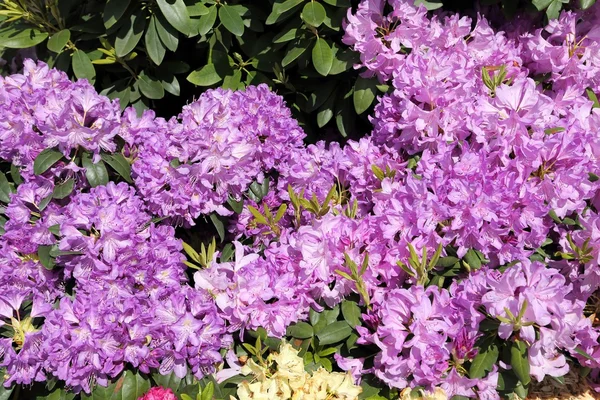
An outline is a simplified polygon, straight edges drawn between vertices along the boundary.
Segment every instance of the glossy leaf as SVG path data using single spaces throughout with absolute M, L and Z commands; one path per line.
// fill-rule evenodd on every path
M 333 55 L 332 50 L 326 40 L 322 38 L 318 38 L 312 50 L 312 61 L 314 66 L 318 73 L 324 76 L 328 75 L 332 67 L 333 59 Z
M 14 192 L 14 191 L 11 185 L 8 181 L 4 173 L 0 172 L 0 202 L 2 202 L 8 204 L 10 201 L 10 194 Z
M 197 28 L 200 35 L 205 35 L 213 28 L 216 21 L 218 11 L 216 6 L 209 7 L 209 12 L 205 15 L 200 18 Z
M 241 36 L 244 32 L 244 21 L 234 8 L 228 5 L 224 4 L 220 8 L 218 12 L 219 18 L 224 27 L 234 35 L 237 36 Z
M 63 154 L 55 148 L 52 148 L 44 150 L 38 155 L 34 161 L 34 174 L 39 175 L 47 171 L 51 167 L 58 161 L 63 158 Z
M 90 83 L 94 83 L 96 75 L 95 68 L 87 54 L 81 50 L 75 50 L 72 57 L 72 63 L 73 71 L 75 75 L 78 79 L 87 79 Z
M 103 18 L 104 24 L 107 29 L 111 28 L 115 23 L 119 21 L 124 14 L 129 5 L 131 0 L 108 0 L 105 6 L 103 14 Z
M 435 1 L 419 0 L 415 0 L 414 4 L 417 6 L 422 5 L 429 11 L 438 9 L 442 7 L 443 5 L 444 4 L 440 1 Z
M 166 49 L 163 43 L 160 38 L 157 27 L 157 20 L 155 16 L 152 16 L 145 35 L 145 44 L 148 55 L 153 62 L 158 65 L 161 64 L 166 53 Z
M 218 74 L 214 64 L 208 64 L 203 67 L 190 73 L 187 78 L 188 81 L 198 86 L 210 86 L 219 82 L 222 80 L 222 77 Z
M 368 79 L 366 78 L 358 77 L 356 82 L 354 91 L 353 96 L 353 102 L 355 110 L 357 114 L 361 114 L 365 112 L 371 105 L 375 99 L 377 91 L 378 80 L 375 78 Z
M 361 325 L 360 317 L 361 315 L 361 310 L 357 303 L 353 301 L 344 300 L 341 305 L 341 309 L 344 319 L 351 327 L 355 327 Z
M 307 339 L 313 337 L 314 334 L 313 327 L 309 324 L 305 322 L 299 322 L 292 325 L 287 328 L 286 336 L 291 336 L 298 339 Z
M 160 99 L 164 97 L 164 89 L 161 83 L 156 78 L 149 76 L 144 72 L 141 72 L 138 78 L 139 89 L 143 95 L 150 99 Z
M 316 1 L 312 0 L 303 7 L 301 14 L 301 18 L 307 23 L 315 27 L 319 27 L 324 21 L 326 17 L 326 11 L 324 7 Z
M 138 44 L 143 34 L 146 27 L 146 20 L 144 15 L 140 10 L 130 16 L 128 20 L 123 24 L 117 33 L 115 41 L 115 49 L 117 57 L 123 57 L 130 53 Z
M 515 374 L 519 380 L 523 385 L 527 385 L 531 382 L 530 371 L 530 367 L 527 352 L 527 346 L 525 342 L 517 340 L 512 343 L 510 350 L 510 363 Z
M 286 0 L 284 1 L 276 1 L 273 5 L 272 11 L 267 18 L 265 24 L 270 25 L 274 24 L 284 19 L 288 13 L 292 11 L 304 2 L 304 0 Z
M 596 0 L 579 0 L 579 7 L 583 10 L 585 10 L 589 8 L 595 4 L 596 2 Z
M 321 345 L 325 345 L 337 343 L 344 340 L 352 334 L 352 328 L 348 323 L 344 321 L 336 321 L 324 327 L 321 331 L 317 333 L 317 336 Z
M 117 400 L 137 400 L 143 396 L 150 388 L 150 381 L 146 379 L 139 373 L 135 373 L 131 371 L 126 371 L 117 382 L 112 399 Z
M 155 15 L 156 19 L 155 21 L 156 29 L 158 33 L 160 39 L 166 48 L 171 51 L 176 51 L 179 43 L 179 39 L 177 30 L 172 27 L 165 19 L 163 15 Z
M 172 26 L 180 32 L 186 35 L 190 33 L 191 23 L 190 18 L 188 14 L 187 7 L 183 0 L 156 0 L 157 3 L 162 13 L 171 26 Z
M 104 164 L 101 160 L 96 163 L 93 163 L 90 153 L 83 153 L 81 159 L 82 157 L 82 166 L 86 169 L 85 174 L 88 181 L 91 186 L 95 187 L 108 184 L 108 173 Z
M 52 51 L 56 53 L 60 53 L 71 38 L 71 33 L 68 29 L 64 29 L 52 35 L 49 39 L 47 44 L 47 48 Z
M 44 41 L 48 37 L 48 33 L 24 26 L 18 26 L 8 25 L 0 30 L 0 46 L 7 48 L 12 48 L 19 49 L 32 47 Z
M 48 270 L 52 270 L 55 266 L 55 262 L 54 258 L 50 255 L 50 252 L 52 248 L 52 246 L 39 246 L 38 249 L 38 257 L 40 261 L 40 262 L 44 267 L 44 268 Z
M 123 179 L 129 183 L 133 183 L 131 176 L 131 166 L 129 162 L 125 158 L 122 154 L 116 153 L 112 154 L 102 153 L 101 156 L 103 161 L 107 164 L 119 174 Z
M 221 243 L 224 241 L 225 237 L 225 226 L 223 222 L 216 213 L 212 213 L 211 215 L 210 213 L 210 218 L 219 236 Z
M 472 379 L 479 379 L 484 377 L 487 373 L 491 371 L 498 358 L 499 354 L 499 349 L 494 341 L 489 341 L 482 346 L 481 346 L 478 353 L 473 360 L 470 367 L 469 372 L 469 377 Z
M 66 180 L 66 181 L 55 186 L 53 192 L 52 197 L 55 199 L 61 199 L 65 198 L 71 194 L 74 188 L 74 178 L 70 178 Z

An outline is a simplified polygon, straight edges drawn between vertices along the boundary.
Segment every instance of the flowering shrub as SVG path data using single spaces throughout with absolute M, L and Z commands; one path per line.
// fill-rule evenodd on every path
M 580 13 L 562 12 L 559 19 L 537 29 L 526 22 L 495 30 L 482 16 L 476 21 L 454 14 L 434 14 L 405 0 L 366 1 L 348 12 L 344 41 L 358 51 L 367 74 L 389 86 L 371 117 L 373 133 L 355 142 L 303 144 L 304 133 L 282 100 L 264 84 L 241 91 L 209 90 L 168 121 L 148 111 L 140 116 L 97 94 L 86 81 L 71 83 L 65 74 L 27 60 L 23 73 L 0 79 L 0 282 L 0 358 L 4 395 L 53 396 L 147 399 L 178 395 L 181 399 L 276 398 L 497 398 L 514 395 L 525 398 L 533 381 L 562 377 L 575 368 L 594 385 L 600 372 L 600 262 L 598 246 L 600 235 L 600 115 L 599 6 Z

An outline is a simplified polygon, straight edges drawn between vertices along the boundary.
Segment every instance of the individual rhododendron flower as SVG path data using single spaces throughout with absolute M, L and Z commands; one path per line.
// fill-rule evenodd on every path
M 176 396 L 170 388 L 158 387 L 153 387 L 137 400 L 177 400 Z

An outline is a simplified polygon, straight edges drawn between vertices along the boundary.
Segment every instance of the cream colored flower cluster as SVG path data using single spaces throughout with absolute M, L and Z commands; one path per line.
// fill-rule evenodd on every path
M 294 349 L 289 343 L 283 342 L 278 354 L 271 354 L 266 361 L 265 365 L 259 365 L 250 358 L 241 371 L 244 376 L 252 375 L 252 380 L 241 382 L 238 386 L 237 395 L 240 400 L 351 400 L 357 399 L 362 390 L 361 386 L 354 385 L 352 377 L 349 373 L 329 372 L 322 367 L 311 374 L 305 371 L 303 359 L 298 356 L 298 350 Z

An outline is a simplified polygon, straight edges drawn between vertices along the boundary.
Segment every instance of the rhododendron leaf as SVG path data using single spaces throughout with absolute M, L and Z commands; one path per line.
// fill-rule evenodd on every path
M 278 222 L 282 219 L 285 214 L 285 213 L 287 210 L 287 205 L 288 204 L 284 203 L 282 204 L 281 204 L 274 219 L 274 222 Z
M 451 256 L 447 256 L 445 257 L 441 257 L 438 261 L 436 265 L 437 266 L 442 268 L 446 268 L 454 266 L 454 265 L 460 261 L 458 258 Z
M 319 332 L 316 334 L 319 340 L 320 345 L 325 345 L 337 343 L 344 340 L 349 337 L 352 332 L 352 327 L 345 321 L 338 321 L 331 323 L 325 327 Z
M 579 7 L 583 10 L 585 10 L 589 8 L 596 3 L 596 0 L 579 0 Z
M 229 243 L 225 245 L 221 251 L 220 260 L 221 263 L 228 262 L 232 257 L 234 253 L 234 249 L 232 244 L 230 243 Z
M 187 78 L 188 81 L 198 86 L 210 86 L 215 84 L 221 81 L 223 77 L 219 71 L 218 73 L 214 64 L 208 64 L 203 67 L 190 73 Z
M 94 66 L 90 60 L 89 56 L 85 52 L 81 50 L 75 50 L 72 57 L 72 63 L 73 71 L 75 75 L 78 79 L 86 79 L 93 84 L 95 80 L 96 76 L 96 72 Z
M 591 88 L 587 88 L 586 91 L 587 94 L 589 99 L 593 102 L 593 107 L 596 108 L 600 108 L 600 103 L 597 96 Z
M 52 35 L 49 39 L 47 43 L 48 49 L 56 53 L 60 53 L 63 49 L 69 40 L 70 40 L 71 34 L 70 30 L 64 29 Z
M 465 255 L 464 260 L 469 266 L 472 270 L 477 270 L 481 268 L 482 264 L 480 259 L 476 252 L 472 249 L 469 249 Z
M 162 85 L 159 80 L 152 76 L 147 75 L 145 71 L 143 71 L 139 74 L 137 82 L 139 85 L 140 92 L 149 99 L 160 99 L 164 97 L 164 89 Z
M 208 382 L 208 383 L 204 388 L 201 393 L 201 395 L 200 400 L 212 400 L 215 391 L 215 387 L 213 382 Z
M 243 207 L 244 201 L 242 197 L 240 200 L 235 200 L 234 198 L 230 196 L 227 201 L 230 206 L 235 213 L 239 214 L 243 211 Z
M 20 172 L 20 168 L 17 166 L 13 164 L 11 164 L 10 171 L 11 176 L 13 181 L 17 186 L 23 183 L 23 179 Z
M 326 17 L 326 11 L 323 5 L 314 0 L 309 1 L 311 2 L 306 3 L 300 15 L 303 20 L 310 25 L 314 27 L 319 27 L 324 21 Z
M 209 7 L 209 12 L 201 17 L 198 23 L 197 28 L 199 35 L 205 35 L 213 28 L 216 21 L 217 16 L 218 12 L 216 5 L 212 5 L 214 6 Z
M 13 185 L 9 183 L 9 182 L 4 174 L 5 173 L 0 172 L 0 202 L 7 203 L 7 205 L 10 201 L 10 194 L 14 192 L 14 190 Z
M 70 178 L 66 180 L 66 181 L 59 184 L 54 187 L 53 194 L 53 198 L 58 199 L 63 199 L 68 196 L 73 192 L 74 186 L 74 178 Z
M 286 335 L 299 339 L 307 339 L 313 337 L 314 334 L 313 327 L 309 324 L 305 322 L 299 322 L 295 324 L 288 327 L 287 330 Z
M 153 62 L 157 65 L 161 64 L 166 53 L 166 47 L 160 39 L 157 27 L 157 20 L 156 16 L 152 16 L 144 37 L 146 50 L 148 55 Z
M 192 397 L 184 393 L 185 394 L 180 394 L 181 399 L 184 400 L 195 400 Z
M 0 29 L 0 43 L 2 47 L 9 48 L 19 49 L 32 47 L 44 41 L 48 37 L 48 33 L 37 30 L 25 25 L 13 25 L 7 24 L 6 26 Z
M 298 36 L 298 32 L 303 22 L 296 20 L 292 20 L 283 28 L 276 34 L 272 41 L 274 43 L 284 43 L 290 41 L 294 39 Z
M 286 0 L 284 1 L 278 0 L 273 4 L 273 8 L 271 12 L 268 16 L 265 22 L 266 25 L 271 25 L 283 20 L 289 17 L 295 10 L 295 8 L 302 4 L 305 0 Z
M 183 0 L 156 0 L 162 14 L 169 23 L 172 26 L 180 32 L 188 36 L 190 32 L 191 23 L 186 4 Z
M 268 225 L 268 222 L 264 215 L 259 211 L 255 208 L 251 206 L 247 206 L 248 209 L 254 217 L 259 224 Z
M 330 46 L 326 40 L 322 38 L 318 38 L 312 50 L 312 61 L 315 68 L 318 73 L 324 76 L 328 75 L 332 67 L 333 59 L 333 54 Z
M 469 371 L 469 377 L 472 379 L 476 379 L 483 378 L 487 373 L 491 371 L 499 356 L 499 349 L 493 338 L 484 341 L 480 347 L 478 353 L 471 363 Z
M 158 34 L 160 40 L 168 50 L 172 51 L 176 51 L 179 43 L 179 35 L 178 31 L 171 26 L 165 19 L 163 15 L 159 14 L 155 14 L 155 27 Z M 172 69 L 170 65 L 168 70 L 174 73 L 180 73 Z
M 528 358 L 527 353 L 527 344 L 521 340 L 517 340 L 512 343 L 510 350 L 510 363 L 515 374 L 519 380 L 523 385 L 527 385 L 531 382 L 530 371 L 530 367 Z
M 61 152 L 54 148 L 50 148 L 44 150 L 38 155 L 34 161 L 34 172 L 36 175 L 40 175 L 47 171 L 51 167 L 58 161 L 64 157 Z
M 240 15 L 236 11 L 233 7 L 226 4 L 222 4 L 218 12 L 219 17 L 220 21 L 227 30 L 236 36 L 241 36 L 244 32 L 244 22 Z
M 580 347 L 576 347 L 574 350 L 576 353 L 587 359 L 591 361 L 596 361 L 595 358 L 590 355 L 582 349 Z
M 50 252 L 53 246 L 39 246 L 38 249 L 38 256 L 41 263 L 47 270 L 51 270 L 54 268 L 55 264 L 54 258 L 50 255 Z
M 101 185 L 105 185 L 109 182 L 108 172 L 103 161 L 98 161 L 97 163 L 93 163 L 90 153 L 84 153 L 81 158 L 82 160 L 82 166 L 86 169 L 85 174 L 87 179 L 89 183 L 92 187 L 96 187 Z
M 440 1 L 435 1 L 419 0 L 415 0 L 414 4 L 417 6 L 423 5 L 429 11 L 438 9 L 442 7 L 443 3 Z
M 378 82 L 377 78 L 372 78 L 368 79 L 366 78 L 358 77 L 355 86 L 353 96 L 353 102 L 356 113 L 360 115 L 368 109 L 371 105 L 375 99 L 376 93 L 376 86 Z
M 105 162 L 120 175 L 123 179 L 129 183 L 133 183 L 131 176 L 131 166 L 129 162 L 125 158 L 122 154 L 118 153 L 111 154 L 105 153 L 101 153 L 102 160 Z
M 361 324 L 360 318 L 361 310 L 355 301 L 344 300 L 341 305 L 342 314 L 346 322 L 353 328 Z
M 286 54 L 281 62 L 282 67 L 285 67 L 300 57 L 303 53 L 307 51 L 312 44 L 312 42 L 305 38 L 301 38 L 294 41 L 288 45 Z
M 216 213 L 212 213 L 211 215 L 210 213 L 210 218 L 219 236 L 221 243 L 224 241 L 225 237 L 225 226 L 223 222 Z
M 104 9 L 103 16 L 104 26 L 108 29 L 112 27 L 115 23 L 119 21 L 124 14 L 129 5 L 131 0 L 108 0 L 106 4 Z
M 588 173 L 588 178 L 590 182 L 595 182 L 599 180 L 600 178 L 599 176 L 593 173 Z
M 139 373 L 135 373 L 131 371 L 126 371 L 117 382 L 112 400 L 136 400 L 143 396 L 150 388 L 150 381 L 146 379 Z
M 126 22 L 120 27 L 115 40 L 115 49 L 117 57 L 123 57 L 132 52 L 139 42 L 146 27 L 146 20 L 145 15 L 140 11 L 135 12 L 137 13 L 132 14 Z

